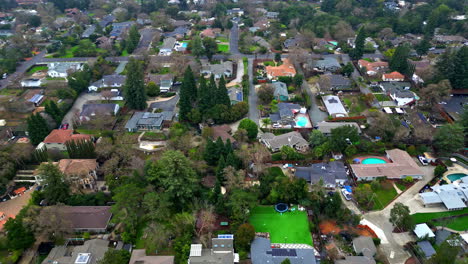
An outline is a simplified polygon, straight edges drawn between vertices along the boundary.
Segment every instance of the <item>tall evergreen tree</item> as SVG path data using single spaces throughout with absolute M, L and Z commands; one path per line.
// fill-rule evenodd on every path
M 407 45 L 401 45 L 396 48 L 396 49 L 394 54 L 390 61 L 389 66 L 392 71 L 397 71 L 403 74 L 405 74 L 409 76 L 411 72 L 411 68 L 409 63 L 408 60 L 410 49 L 411 48 Z
M 195 81 L 192 70 L 189 65 L 186 70 L 184 74 L 184 78 L 180 90 L 179 113 L 179 119 L 182 121 L 189 121 L 189 117 L 193 106 L 193 104 L 196 99 L 197 95 L 197 91 Z
M 361 28 L 358 33 L 355 42 L 355 48 L 350 51 L 349 56 L 354 60 L 356 60 L 361 59 L 364 53 L 364 47 L 366 35 L 364 28 Z
M 455 61 L 456 52 L 455 52 L 451 49 L 446 49 L 446 51 L 438 57 L 438 59 L 436 63 L 436 66 L 438 73 L 435 80 L 432 81 L 437 82 L 444 79 L 448 79 L 451 81 L 453 80 L 453 76 L 455 67 L 454 61 Z
M 204 159 L 208 164 L 214 166 L 219 159 L 219 157 L 217 154 L 217 149 L 216 145 L 212 140 L 208 139 L 207 141 L 203 155 Z
M 67 151 L 69 155 L 70 158 L 75 159 L 91 159 L 96 158 L 95 147 L 93 142 L 91 141 L 86 140 L 82 140 L 80 141 L 68 141 L 66 144 Z
M 137 27 L 134 25 L 130 28 L 126 44 L 126 48 L 128 53 L 132 53 L 136 48 L 137 47 L 140 40 L 141 35 L 140 34 L 138 31 Z
M 460 48 L 456 55 L 454 59 L 454 69 L 452 78 L 450 80 L 453 88 L 456 89 L 468 89 L 468 46 L 462 46 L 464 47 Z
M 146 97 L 144 81 L 144 76 L 142 66 L 140 62 L 133 58 L 131 58 L 127 67 L 127 78 L 125 84 L 125 90 L 124 88 L 126 102 L 127 106 L 131 108 L 131 109 L 142 110 L 146 109 L 147 105 L 146 101 L 147 97 Z
M 225 81 L 224 76 L 222 76 L 218 84 L 218 87 L 216 97 L 216 103 L 218 104 L 222 104 L 227 106 L 230 107 L 231 105 L 226 86 L 226 82 Z
M 50 131 L 46 121 L 45 120 L 40 114 L 32 114 L 27 120 L 27 130 L 32 144 L 35 145 L 39 144 L 49 133 Z
M 206 82 L 206 80 L 202 75 L 200 78 L 198 91 L 199 103 L 198 105 L 200 109 L 201 113 L 206 113 L 207 110 L 211 108 L 211 96 L 213 95 L 210 95 L 208 86 Z
M 62 113 L 55 102 L 51 100 L 49 100 L 45 105 L 45 112 L 49 114 L 57 123 L 60 123 L 62 119 Z
M 208 85 L 209 94 L 210 96 L 210 108 L 214 107 L 217 103 L 217 90 L 218 90 L 216 82 L 213 75 L 210 76 L 210 81 Z

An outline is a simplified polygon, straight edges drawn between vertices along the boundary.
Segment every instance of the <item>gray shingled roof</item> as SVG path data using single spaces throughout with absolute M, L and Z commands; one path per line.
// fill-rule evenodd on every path
M 322 177 L 324 182 L 324 183 L 333 185 L 336 184 L 337 179 L 347 180 L 347 175 L 346 170 L 343 162 L 337 161 L 333 161 L 328 163 L 319 163 L 313 164 L 308 167 L 296 167 L 295 177 L 304 179 L 312 184 L 318 183 Z
M 252 264 L 263 264 L 267 263 L 272 264 L 279 264 L 287 258 L 289 258 L 291 264 L 315 264 L 316 262 L 314 253 L 314 249 L 272 249 L 270 240 L 265 238 L 255 238 L 251 246 L 251 258 Z
M 288 97 L 289 93 L 288 95 L 287 85 L 285 83 L 281 82 L 273 82 L 272 84 L 275 90 L 274 91 L 274 96 L 283 96 Z
M 326 122 L 325 121 L 317 123 L 317 129 L 321 132 L 325 134 L 330 134 L 332 129 L 337 128 L 343 126 L 352 126 L 357 128 L 359 135 L 361 132 L 361 130 L 358 124 L 354 122 Z
M 362 236 L 356 237 L 358 238 L 353 239 L 353 245 L 354 249 L 357 254 L 361 254 L 361 253 L 365 256 L 369 257 L 373 257 L 376 254 L 377 250 L 371 237 Z
M 164 111 L 160 113 L 140 112 L 136 112 L 128 122 L 126 123 L 125 128 L 128 129 L 136 129 L 138 125 L 144 125 L 161 126 L 161 125 L 165 120 L 169 121 L 172 120 L 173 114 L 173 112 L 165 111 Z
M 417 242 L 417 244 L 421 250 L 424 254 L 426 258 L 430 258 L 433 255 L 437 253 L 429 241 L 419 241 L 421 242 Z

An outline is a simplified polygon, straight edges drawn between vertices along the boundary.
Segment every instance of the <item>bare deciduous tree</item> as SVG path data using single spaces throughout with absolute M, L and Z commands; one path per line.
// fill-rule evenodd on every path
M 225 180 L 224 184 L 226 189 L 229 191 L 236 188 L 240 188 L 243 186 L 245 177 L 245 171 L 241 170 L 237 171 L 231 166 L 229 166 L 224 169 L 224 174 Z

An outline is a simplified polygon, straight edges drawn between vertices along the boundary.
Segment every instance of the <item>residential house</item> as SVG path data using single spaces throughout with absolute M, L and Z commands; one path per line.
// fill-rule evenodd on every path
M 335 188 L 339 185 L 344 185 L 348 179 L 347 174 L 347 170 L 343 162 L 337 161 L 332 161 L 328 163 L 319 163 L 313 164 L 308 167 L 295 167 L 295 177 L 304 179 L 311 184 L 315 184 L 323 180 L 324 187 L 329 188 Z
M 239 262 L 239 255 L 234 252 L 234 235 L 218 235 L 218 237 L 211 239 L 212 248 L 207 248 L 203 249 L 203 244 L 191 244 L 190 252 L 188 260 L 190 264 L 203 264 L 210 263 L 231 264 Z
M 370 62 L 366 60 L 362 60 L 362 59 L 358 61 L 358 64 L 360 67 L 367 75 L 372 76 L 384 71 L 384 70 L 388 69 L 388 62 L 379 61 L 375 62 Z
M 366 257 L 373 258 L 377 251 L 376 247 L 372 238 L 367 236 L 361 236 L 354 238 L 352 242 L 353 244 L 353 248 L 356 253 L 356 254 L 366 256 Z
M 174 83 L 173 84 L 174 76 L 171 74 L 149 74 L 147 77 L 147 83 L 152 82 L 153 82 L 160 87 L 160 92 L 164 93 L 170 91 Z
M 94 118 L 97 117 L 103 117 L 107 118 L 109 117 L 116 116 L 120 108 L 121 107 L 117 104 L 111 103 L 100 103 L 96 104 L 84 104 L 82 108 L 82 110 L 80 114 L 80 121 L 89 121 Z
M 326 92 L 347 91 L 351 91 L 352 89 L 352 83 L 350 79 L 342 75 L 338 74 L 325 74 L 320 76 L 321 80 L 322 78 L 326 78 L 330 81 L 329 82 L 327 81 L 321 82 L 317 84 L 321 91 L 322 92 Z
M 413 231 L 417 237 L 418 239 L 425 238 L 431 238 L 436 236 L 426 223 L 422 223 L 416 225 Z
M 111 89 L 109 90 L 105 90 L 101 91 L 100 95 L 102 100 L 111 101 L 123 101 L 124 99 L 121 94 L 121 92 L 117 89 Z
M 407 177 L 411 177 L 415 179 L 420 179 L 423 177 L 424 173 L 419 167 L 409 154 L 405 151 L 398 149 L 386 150 L 386 158 L 389 160 L 382 164 L 351 164 L 350 166 L 351 170 L 358 181 L 368 181 L 373 180 L 377 178 L 385 177 L 389 179 L 403 179 Z
M 415 102 L 417 97 L 416 94 L 409 90 L 411 86 L 412 85 L 408 82 L 382 82 L 381 84 L 380 82 L 380 87 L 388 94 L 397 105 L 398 106 L 405 106 Z
M 47 74 L 51 77 L 58 78 L 64 78 L 68 77 L 68 73 L 71 71 L 78 71 L 83 70 L 83 63 L 73 62 L 53 62 L 48 64 L 48 70 Z
M 99 89 L 106 88 L 118 88 L 122 87 L 125 83 L 126 79 L 126 76 L 124 75 L 112 74 L 114 75 L 105 75 L 99 80 L 95 82 L 94 82 L 89 86 L 88 87 L 88 91 L 98 91 Z
M 376 264 L 376 261 L 372 258 L 364 256 L 346 256 L 345 259 L 335 260 L 335 264 Z
M 279 82 L 274 82 L 271 84 L 274 88 L 274 98 L 279 101 L 288 101 L 289 99 L 288 89 L 286 84 L 278 81 Z
M 466 208 L 468 204 L 468 179 L 462 179 L 462 182 L 458 183 L 454 183 L 443 185 L 431 186 L 432 192 L 425 192 L 419 194 L 421 200 L 425 207 L 438 206 L 444 205 L 448 210 L 460 210 Z
M 270 19 L 277 19 L 279 15 L 279 12 L 267 12 L 266 15 L 267 18 Z
M 173 118 L 173 112 L 168 111 L 164 111 L 159 113 L 143 112 L 135 112 L 130 120 L 126 122 L 125 128 L 128 132 L 147 131 L 155 131 L 160 130 L 164 127 L 169 125 Z
M 20 5 L 33 5 L 38 4 L 42 2 L 42 0 L 16 0 L 17 4 Z
M 66 149 L 66 142 L 71 141 L 79 141 L 83 140 L 87 141 L 91 140 L 91 136 L 90 135 L 82 134 L 73 134 L 73 130 L 69 130 L 53 129 L 49 134 L 43 141 L 43 146 L 47 147 L 47 149 L 56 149 L 61 151 L 65 151 Z
M 131 26 L 135 25 L 135 21 L 125 21 L 127 22 L 113 23 L 112 26 L 112 30 L 109 35 L 111 39 L 115 39 L 118 40 L 122 39 L 123 34 L 127 32 L 130 28 Z
M 296 36 L 295 38 L 291 38 L 287 39 L 283 42 L 283 47 L 284 45 L 285 50 L 288 50 L 295 47 L 299 47 L 300 45 L 300 39 Z
M 129 263 L 130 264 L 174 264 L 174 256 L 148 256 L 145 249 L 133 249 Z
M 301 152 L 306 152 L 309 148 L 309 144 L 302 136 L 299 132 L 294 131 L 288 133 L 276 136 L 271 133 L 266 133 L 262 134 L 260 138 L 260 142 L 264 144 L 273 152 L 278 152 L 284 146 L 289 146 Z
M 331 130 L 339 127 L 346 126 L 351 126 L 356 128 L 359 134 L 361 134 L 361 130 L 358 124 L 354 122 L 329 122 L 323 121 L 316 124 L 316 129 L 323 133 L 324 135 L 329 136 L 331 135 Z
M 76 232 L 81 232 L 102 233 L 106 232 L 111 220 L 112 215 L 111 210 L 111 206 L 60 206 L 60 212 L 64 220 L 70 222 L 72 229 Z
M 106 27 L 110 24 L 116 20 L 115 16 L 111 14 L 109 14 L 102 18 L 100 22 L 99 21 L 99 26 L 104 29 Z
M 253 24 L 253 27 L 255 27 L 262 31 L 268 29 L 270 27 L 270 23 L 268 19 L 264 18 L 262 19 L 261 19 Z
M 184 20 L 180 20 L 170 19 L 169 22 L 170 22 L 172 26 L 177 27 L 184 27 L 189 28 L 193 25 L 192 24 L 190 21 Z
M 227 11 L 227 15 L 242 16 L 244 15 L 244 10 L 240 8 L 234 8 L 232 9 L 228 9 Z
M 88 25 L 83 33 L 82 32 L 81 38 L 88 38 L 95 33 L 96 27 L 96 25 L 89 25 L 89 27 Z
M 225 61 L 218 64 L 211 64 L 211 63 L 207 61 L 203 61 L 202 63 L 201 74 L 207 77 L 214 75 L 215 80 L 216 79 L 220 79 L 223 75 L 224 77 L 225 78 L 231 78 L 233 74 L 233 63 L 230 61 Z
M 221 33 L 221 29 L 219 28 L 207 28 L 200 33 L 200 37 L 205 38 L 203 37 L 216 38 Z
M 233 105 L 243 101 L 243 93 L 242 88 L 241 88 L 231 87 L 233 88 L 229 88 L 227 92 L 231 102 L 231 105 Z
M 382 75 L 382 80 L 385 81 L 396 81 L 396 82 L 400 81 L 404 81 L 404 75 L 396 71 L 393 72 L 385 74 Z
M 267 75 L 268 79 L 277 79 L 278 77 L 282 77 L 284 76 L 289 77 L 293 77 L 296 75 L 296 71 L 294 67 L 294 66 L 289 59 L 286 58 L 281 60 L 284 62 L 279 66 L 266 66 L 265 68 Z
M 347 111 L 343 105 L 339 97 L 337 96 L 331 95 L 327 95 L 322 97 L 322 99 L 328 112 L 330 116 L 335 117 L 344 117 L 348 116 L 348 112 Z
M 66 16 L 71 17 L 75 17 L 76 15 L 80 15 L 81 13 L 81 11 L 77 8 L 68 8 L 70 9 L 65 9 L 64 11 Z
M 14 35 L 15 31 L 13 30 L 0 30 L 0 36 L 3 37 L 9 37 Z
M 161 56 L 169 56 L 171 55 L 173 50 L 176 43 L 176 39 L 173 37 L 167 37 L 169 38 L 165 38 L 159 52 L 160 57 Z
M 251 245 L 250 251 L 250 255 L 252 264 L 263 264 L 268 263 L 277 264 L 281 263 L 288 258 L 291 264 L 316 264 L 315 251 L 312 246 L 298 245 L 296 247 L 292 244 L 287 248 L 277 248 L 272 245 L 270 239 L 260 237 L 256 237 L 253 241 Z
M 60 246 L 56 246 L 52 249 L 48 255 L 42 262 L 42 264 L 48 264 L 52 263 L 61 264 L 98 264 L 103 259 L 105 254 L 109 249 L 109 241 L 101 239 L 93 239 L 91 240 L 85 241 L 83 245 L 79 246 L 70 246 L 64 245 Z
M 320 38 L 316 38 L 315 40 L 314 38 L 314 49 L 325 49 L 330 51 L 334 49 L 335 49 L 338 44 L 338 43 L 336 40 Z
M 432 257 L 432 256 L 436 254 L 436 252 L 434 248 L 429 241 L 425 240 L 423 241 L 421 241 L 417 242 L 417 245 L 422 252 L 425 258 L 428 259 Z
M 184 26 L 178 26 L 178 27 L 174 29 L 174 31 L 166 33 L 164 33 L 164 36 L 167 38 L 171 37 L 172 38 L 176 38 L 174 39 L 180 40 L 184 39 L 186 36 L 190 35 L 190 30 L 188 27 Z
M 449 44 L 457 44 L 466 43 L 468 40 L 466 39 L 462 36 L 458 35 L 444 35 L 436 34 L 433 39 L 436 43 Z
M 83 189 L 96 190 L 96 185 L 98 164 L 96 159 L 62 159 L 57 162 L 52 163 L 58 166 L 59 170 L 64 174 L 69 181 L 73 183 L 73 186 L 79 189 Z M 39 177 L 41 177 L 40 172 L 41 171 L 37 170 L 33 173 Z
M 235 139 L 231 134 L 231 127 L 228 125 L 217 125 L 211 127 L 213 131 L 213 135 L 212 137 L 215 142 L 218 138 L 221 138 L 222 139 L 224 143 L 226 143 L 228 139 L 232 144 L 236 144 L 236 140 Z
M 336 58 L 331 56 L 327 56 L 327 57 L 322 58 L 324 59 L 314 61 L 314 66 L 313 66 L 316 71 L 325 72 L 325 71 L 336 72 L 341 69 L 341 65 L 340 64 Z
M 292 103 L 278 103 L 278 111 L 277 113 L 273 113 L 269 116 L 272 122 L 287 125 L 293 124 L 294 120 L 296 114 L 300 112 L 302 108 L 300 105 Z

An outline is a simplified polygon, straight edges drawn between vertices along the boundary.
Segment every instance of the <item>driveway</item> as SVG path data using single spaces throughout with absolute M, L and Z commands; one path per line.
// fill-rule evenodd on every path
M 68 123 L 69 125 L 69 129 L 73 129 L 73 126 L 75 118 L 82 111 L 83 105 L 87 103 L 89 101 L 96 100 L 100 100 L 102 96 L 98 93 L 82 93 L 75 101 L 72 107 L 64 117 L 62 121 L 62 124 Z
M 311 106 L 309 110 L 309 115 L 313 125 L 314 126 L 318 123 L 327 120 L 328 116 L 325 112 L 321 111 L 318 106 L 318 101 L 316 97 L 317 93 L 317 90 L 312 87 L 311 86 L 306 80 L 304 80 L 302 86 L 302 90 L 307 92 L 311 100 Z M 304 76 L 304 74 L 301 68 L 300 67 L 296 67 L 297 70 L 298 68 L 298 73 Z
M 258 99 L 253 82 L 253 58 L 249 58 L 248 61 L 248 66 L 249 84 L 250 88 L 248 102 L 249 100 L 249 111 L 248 115 L 249 119 L 253 120 L 258 126 L 260 117 L 258 107 Z
M 16 71 L 8 76 L 8 77 L 4 79 L 0 79 L 0 89 L 2 89 L 13 83 L 21 78 L 24 73 L 32 66 L 38 63 L 43 59 L 46 54 L 46 51 L 42 51 L 37 55 L 33 57 L 28 61 L 26 61 L 20 62 L 16 69 Z
M 157 109 L 161 109 L 164 111 L 175 111 L 176 106 L 179 100 L 179 94 L 178 94 L 169 100 L 151 103 L 150 106 L 150 108 Z
M 232 55 L 239 55 L 240 53 L 238 49 L 238 45 L 239 31 L 238 24 L 235 22 L 233 22 L 233 25 L 230 31 L 230 36 L 229 40 L 230 44 L 230 50 L 229 50 Z
M 27 205 L 36 186 L 37 185 L 34 185 L 29 189 L 22 195 L 4 202 L 0 202 L 0 211 L 5 213 L 8 216 L 16 216 L 20 211 L 23 207 Z
M 141 30 L 140 31 L 141 38 L 137 47 L 135 51 L 134 50 L 134 54 L 141 54 L 148 50 L 156 33 L 157 33 L 157 30 L 150 28 L 145 28 Z
M 237 69 L 236 78 L 230 82 L 225 86 L 230 87 L 237 85 L 240 85 L 242 81 L 242 79 L 244 72 L 244 64 L 242 59 L 239 59 L 237 62 Z

